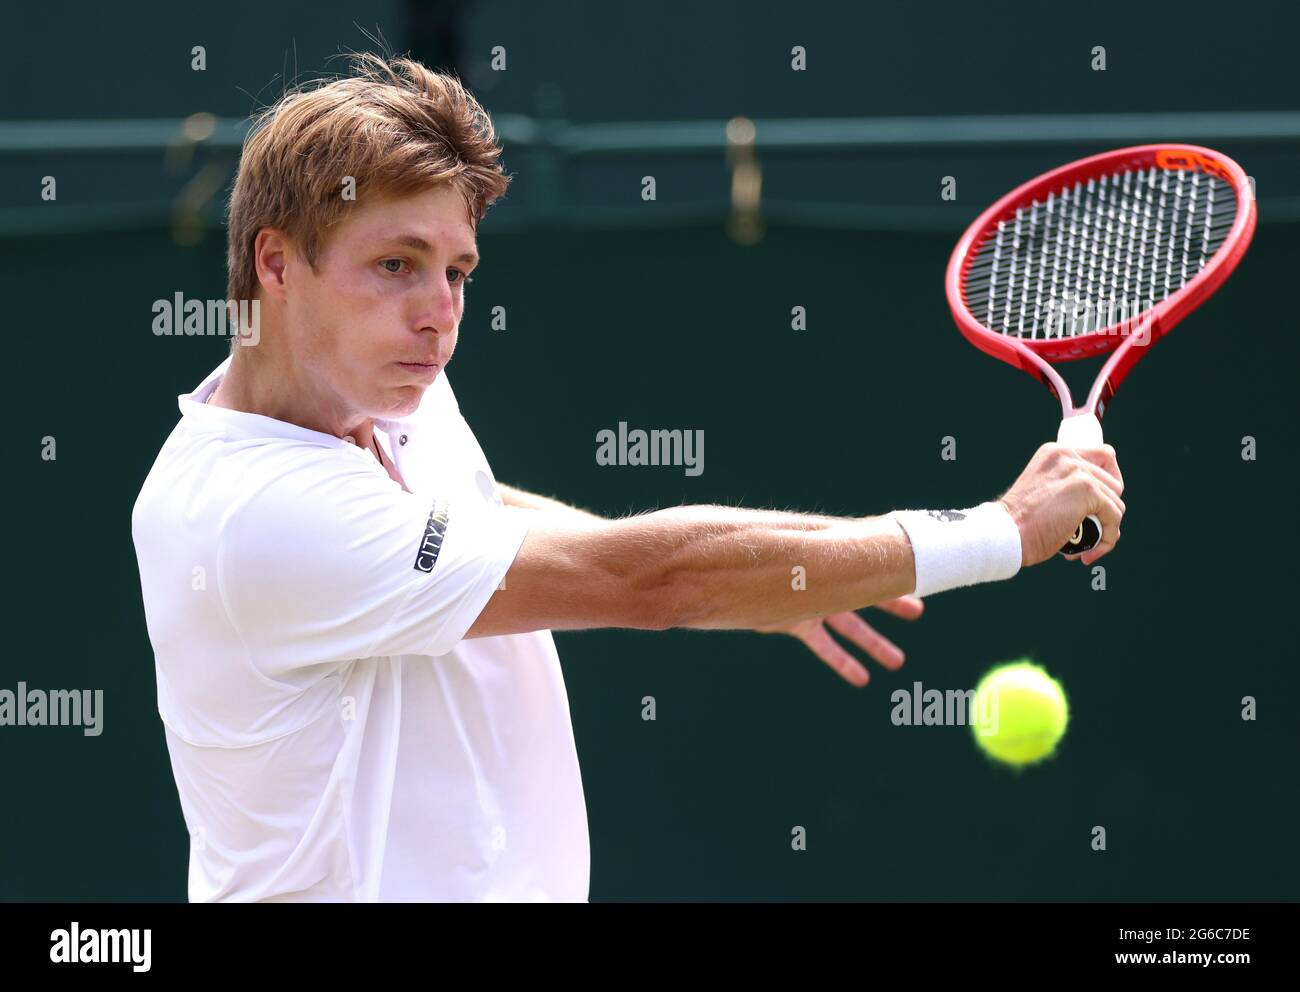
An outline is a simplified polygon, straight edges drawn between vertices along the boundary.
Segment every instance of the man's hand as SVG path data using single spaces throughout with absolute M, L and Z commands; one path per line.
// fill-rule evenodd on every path
M 895 671 L 901 667 L 905 657 L 902 650 L 872 627 L 858 613 L 849 611 L 821 617 L 808 618 L 771 626 L 754 628 L 761 633 L 783 633 L 798 639 L 850 684 L 860 688 L 869 682 L 869 671 L 831 635 L 832 629 L 867 653 L 888 670 Z M 913 596 L 904 596 L 875 604 L 879 608 L 904 619 L 915 620 L 923 613 L 923 600 Z
M 1120 523 L 1126 508 L 1121 497 L 1124 486 L 1113 448 L 1106 444 L 1099 448 L 1075 449 L 1056 443 L 1049 443 L 1041 446 L 1010 490 L 1001 499 L 1021 532 L 1022 564 L 1028 566 L 1045 561 L 1060 550 L 1086 516 L 1096 515 L 1102 523 L 1102 537 L 1096 548 L 1077 557 L 1089 566 L 1112 549 L 1120 538 Z

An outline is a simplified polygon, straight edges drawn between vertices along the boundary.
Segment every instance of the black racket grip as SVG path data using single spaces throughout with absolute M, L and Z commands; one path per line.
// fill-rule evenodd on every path
M 1058 552 L 1062 555 L 1069 555 L 1078 554 L 1091 550 L 1100 542 L 1102 533 L 1101 524 L 1098 518 L 1093 515 L 1088 515 L 1079 525 L 1074 534 Z

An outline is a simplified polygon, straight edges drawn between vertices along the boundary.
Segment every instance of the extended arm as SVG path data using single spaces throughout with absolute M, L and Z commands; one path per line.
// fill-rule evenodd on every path
M 893 517 L 833 518 L 715 506 L 683 506 L 613 521 L 574 512 L 539 514 L 499 589 L 468 632 L 471 637 L 550 629 L 617 627 L 661 629 L 672 627 L 748 629 L 853 610 L 903 596 L 917 589 L 916 563 L 908 533 Z M 1092 512 L 1103 520 L 1103 543 L 1082 558 L 1087 565 L 1109 551 L 1119 536 L 1122 482 L 1110 447 L 1082 452 L 1053 443 L 1040 448 L 1013 487 L 999 500 L 1018 532 L 1024 566 L 1044 561 L 1063 545 L 1081 518 Z
M 547 514 L 531 529 L 505 581 L 471 629 L 470 637 L 538 629 L 574 629 L 609 626 L 648 629 L 679 627 L 744 629 L 867 606 L 908 593 L 915 585 L 910 545 L 902 529 L 889 518 L 837 519 L 715 506 L 684 506 L 613 521 Z

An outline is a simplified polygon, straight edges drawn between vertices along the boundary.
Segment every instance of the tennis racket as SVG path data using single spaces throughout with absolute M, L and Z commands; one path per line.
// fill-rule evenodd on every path
M 1237 265 L 1255 233 L 1256 209 L 1249 178 L 1237 163 L 1210 148 L 1179 144 L 1154 144 L 1114 150 L 1066 164 L 1018 187 L 985 210 L 961 236 L 946 271 L 946 296 L 960 331 L 975 347 L 1037 377 L 1061 403 L 1062 416 L 1057 441 L 1073 447 L 1096 447 L 1103 443 L 1101 422 L 1119 385 L 1155 342 L 1214 293 Z M 1069 388 L 1053 364 L 1109 353 L 1082 406 L 1075 406 Z M 1059 553 L 1072 556 L 1094 548 L 1102 536 L 1099 519 L 1089 515 Z

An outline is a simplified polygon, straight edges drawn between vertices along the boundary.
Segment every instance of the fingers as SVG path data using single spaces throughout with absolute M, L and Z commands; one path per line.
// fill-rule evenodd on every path
M 875 607 L 893 615 L 908 620 L 915 620 L 922 615 L 924 608 L 923 600 L 917 596 L 908 595 L 899 598 L 888 600 L 875 604 Z
M 1114 448 L 1109 445 L 1104 445 L 1099 448 L 1073 449 L 1082 462 L 1083 467 L 1090 473 L 1095 484 L 1094 498 L 1096 502 L 1092 511 L 1102 523 L 1102 537 L 1094 548 L 1078 556 L 1066 556 L 1072 559 L 1077 557 L 1085 566 L 1089 566 L 1115 548 L 1120 536 L 1120 522 L 1127 509 L 1121 497 L 1124 487 L 1123 479 L 1116 460 Z
M 1104 472 L 1111 479 L 1113 487 L 1118 494 L 1122 494 L 1124 487 L 1123 478 L 1118 466 L 1114 448 L 1109 445 L 1104 445 L 1099 448 L 1073 449 L 1078 456 Z
M 839 675 L 855 687 L 864 687 L 870 680 L 869 671 L 830 634 L 832 629 L 866 652 L 885 668 L 896 671 L 902 666 L 905 656 L 900 648 L 875 630 L 853 611 L 826 616 L 821 622 L 801 624 L 790 632 Z M 923 607 L 920 599 L 912 595 L 888 601 L 891 610 L 910 619 L 919 616 Z
M 1089 566 L 1114 548 L 1120 537 L 1120 524 L 1123 513 L 1122 501 L 1100 486 L 1097 493 L 1098 501 L 1093 511 L 1102 524 L 1102 538 L 1095 547 L 1078 557 L 1085 566 Z
M 1097 545 L 1094 549 L 1077 557 L 1086 567 L 1090 567 L 1096 560 L 1113 550 L 1114 544 L 1110 542 L 1103 541 Z
M 826 616 L 825 621 L 830 627 L 866 652 L 884 667 L 895 672 L 904 664 L 905 656 L 901 649 L 874 629 L 856 613 L 847 612 Z
M 1122 513 L 1127 509 L 1120 495 L 1123 487 L 1118 485 L 1114 477 L 1095 465 L 1085 462 L 1082 467 L 1088 471 L 1104 490 L 1107 494 L 1111 496 L 1119 507 Z
M 868 670 L 847 651 L 836 642 L 824 625 L 819 624 L 806 631 L 799 634 L 799 639 L 815 654 L 849 683 L 860 688 L 866 685 L 870 679 Z

